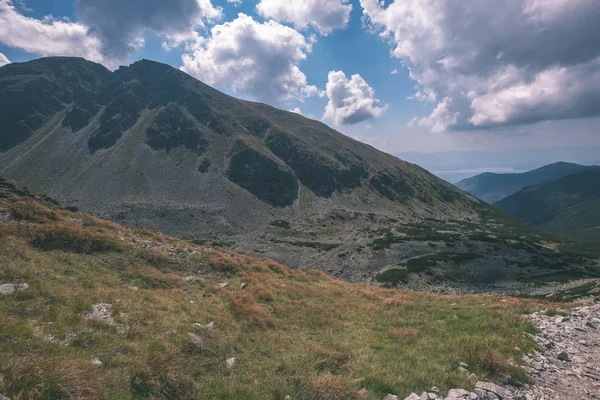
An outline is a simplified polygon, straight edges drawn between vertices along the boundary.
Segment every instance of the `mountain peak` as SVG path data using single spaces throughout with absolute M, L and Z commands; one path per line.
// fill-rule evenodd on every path
M 3 69 L 1 79 L 15 83 L 10 86 L 0 86 L 0 112 L 3 129 L 0 135 L 0 174 L 42 191 L 65 204 L 130 225 L 142 226 L 188 237 L 234 240 L 243 251 L 263 254 L 294 266 L 328 268 L 349 279 L 358 280 L 372 277 L 395 257 L 432 253 L 428 240 L 438 240 L 447 221 L 478 221 L 494 210 L 419 167 L 396 158 L 346 136 L 319 122 L 259 103 L 234 99 L 167 65 L 144 59 L 114 72 L 90 67 L 98 64 L 56 58 L 46 62 L 57 66 L 31 77 L 36 63 L 22 63 L 19 68 Z M 407 236 L 420 238 L 417 245 L 405 244 Z

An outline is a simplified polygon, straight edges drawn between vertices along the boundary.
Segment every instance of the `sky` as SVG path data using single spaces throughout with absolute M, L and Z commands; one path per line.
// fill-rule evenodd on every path
M 345 134 L 390 153 L 469 151 L 508 151 L 515 148 L 588 148 L 600 146 L 600 15 L 599 0 L 124 0 L 0 0 L 0 64 L 25 61 L 42 56 L 80 56 L 114 69 L 142 58 L 168 63 L 225 92 L 241 98 L 263 102 L 325 122 Z

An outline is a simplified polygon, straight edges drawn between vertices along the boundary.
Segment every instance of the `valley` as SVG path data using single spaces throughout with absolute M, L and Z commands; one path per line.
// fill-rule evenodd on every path
M 81 58 L 49 57 L 0 67 L 0 400 L 124 399 L 429 400 L 550 400 L 555 392 L 592 394 L 598 370 L 579 366 L 597 360 L 597 352 L 586 353 L 579 340 L 598 340 L 597 303 L 600 299 L 600 254 L 595 244 L 598 176 L 594 168 L 560 163 L 531 172 L 525 178 L 480 176 L 470 182 L 471 195 L 419 167 L 342 134 L 318 121 L 264 104 L 233 98 L 166 64 L 145 60 L 112 71 Z M 554 349 L 581 354 L 568 360 Z M 501 193 L 504 199 L 492 205 L 479 199 L 493 199 Z
M 403 161 L 347 137 L 317 121 L 261 104 L 234 99 L 167 65 L 144 60 L 112 72 L 101 66 L 81 59 L 55 57 L 8 65 L 0 69 L 0 103 L 20 109 L 17 114 L 4 107 L 0 119 L 5 126 L 1 137 L 0 174 L 54 197 L 63 205 L 129 226 L 159 231 L 192 241 L 222 243 L 232 250 L 260 257 L 268 257 L 297 269 L 317 269 L 349 281 L 407 284 L 413 288 L 434 288 L 472 292 L 520 292 L 520 280 L 534 276 L 552 277 L 556 270 L 567 270 L 572 277 L 582 278 L 597 275 L 597 262 L 578 255 L 564 254 L 557 250 L 564 240 L 551 237 L 508 218 L 491 207 L 415 165 Z M 35 118 L 23 118 L 35 109 Z

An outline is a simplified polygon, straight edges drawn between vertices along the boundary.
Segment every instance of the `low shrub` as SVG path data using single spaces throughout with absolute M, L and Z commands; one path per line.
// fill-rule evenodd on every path
M 76 253 L 83 253 L 87 254 L 101 252 L 114 252 L 122 250 L 122 246 L 112 238 L 86 232 L 82 229 L 73 229 L 61 227 L 44 228 L 36 230 L 30 240 L 30 245 L 44 251 L 59 250 Z

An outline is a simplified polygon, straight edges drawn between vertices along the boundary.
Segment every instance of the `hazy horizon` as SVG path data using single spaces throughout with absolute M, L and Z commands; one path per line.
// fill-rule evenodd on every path
M 499 173 L 520 173 L 558 162 L 566 162 L 587 165 L 600 165 L 600 146 L 596 147 L 570 147 L 522 148 L 504 149 L 489 151 L 469 151 L 421 152 L 394 153 L 399 158 L 417 164 L 438 176 L 452 183 L 486 172 Z

